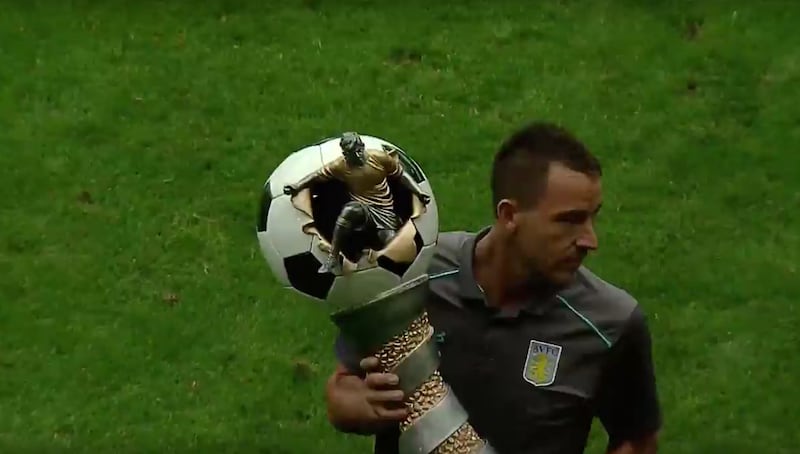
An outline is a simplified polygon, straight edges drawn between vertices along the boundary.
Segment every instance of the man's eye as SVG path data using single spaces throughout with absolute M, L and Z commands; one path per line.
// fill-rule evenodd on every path
M 581 213 L 569 213 L 564 216 L 564 221 L 571 223 L 579 224 L 584 222 L 586 218 L 585 214 Z

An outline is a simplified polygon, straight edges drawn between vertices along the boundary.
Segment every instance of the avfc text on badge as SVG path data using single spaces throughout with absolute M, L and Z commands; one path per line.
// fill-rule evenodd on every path
M 523 371 L 523 378 L 530 383 L 536 386 L 547 386 L 552 384 L 555 380 L 562 348 L 561 346 L 531 339 Z

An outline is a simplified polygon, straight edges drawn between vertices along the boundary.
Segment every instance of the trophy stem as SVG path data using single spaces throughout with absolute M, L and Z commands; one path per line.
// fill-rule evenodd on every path
M 439 362 L 439 352 L 433 337 L 434 330 L 428 319 L 424 301 L 429 297 L 428 276 L 424 275 L 418 278 L 384 292 L 365 304 L 334 313 L 331 317 L 346 338 L 358 351 L 362 357 L 372 355 L 378 358 L 380 371 L 398 374 L 400 381 L 399 387 L 406 393 L 405 403 L 410 414 L 400 425 L 399 454 L 489 454 L 494 452 L 468 422 L 468 416 L 450 387 L 443 380 L 438 370 Z

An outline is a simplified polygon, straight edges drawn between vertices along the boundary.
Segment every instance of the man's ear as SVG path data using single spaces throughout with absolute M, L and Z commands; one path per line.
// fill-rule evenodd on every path
M 501 199 L 496 206 L 496 210 L 497 222 L 501 224 L 507 231 L 512 232 L 517 228 L 519 210 L 517 201 L 510 199 Z

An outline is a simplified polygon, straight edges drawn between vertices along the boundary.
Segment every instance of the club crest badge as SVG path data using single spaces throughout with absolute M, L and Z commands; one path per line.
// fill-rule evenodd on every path
M 554 383 L 562 350 L 561 346 L 531 339 L 524 367 L 523 376 L 524 379 L 535 386 L 548 386 Z

